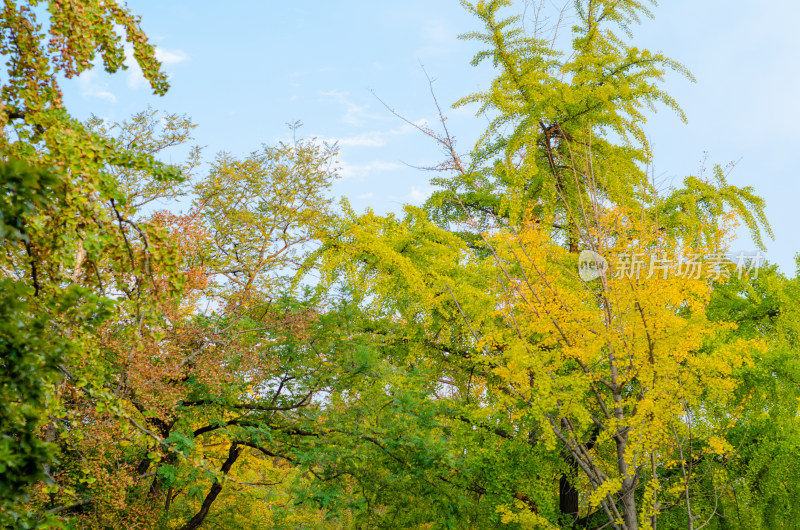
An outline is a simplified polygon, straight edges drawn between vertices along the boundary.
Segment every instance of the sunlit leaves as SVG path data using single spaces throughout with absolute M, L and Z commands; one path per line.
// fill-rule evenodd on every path
M 302 252 L 308 249 L 316 232 L 329 218 L 329 199 L 324 195 L 335 175 L 336 151 L 312 141 L 300 141 L 293 144 L 267 146 L 241 160 L 226 154 L 219 154 L 207 176 L 195 185 L 197 207 L 202 213 L 210 236 L 205 253 L 209 270 L 225 278 L 225 288 L 243 297 L 255 293 L 271 295 L 281 288 L 279 277 L 301 261 Z

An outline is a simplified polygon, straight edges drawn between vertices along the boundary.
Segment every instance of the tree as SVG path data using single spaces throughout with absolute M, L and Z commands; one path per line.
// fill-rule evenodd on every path
M 52 447 L 36 435 L 46 416 L 48 389 L 58 378 L 57 366 L 64 343 L 44 341 L 47 321 L 29 303 L 31 293 L 25 283 L 4 277 L 0 282 L 3 295 L 0 299 L 0 344 L 2 372 L 0 378 L 3 399 L 0 405 L 0 430 L 3 434 L 0 443 L 1 464 L 0 505 L 0 523 L 7 525 L 26 525 L 28 521 L 22 508 L 30 486 L 44 477 L 46 467 L 52 460 Z M 47 172 L 34 170 L 19 163 L 8 163 L 0 166 L 0 187 L 3 191 L 0 208 L 0 241 L 29 242 L 26 232 L 26 218 L 35 214 L 37 209 L 47 205 L 47 187 L 55 183 L 55 178 Z
M 62 107 L 55 74 L 72 76 L 91 66 L 97 52 L 110 72 L 122 66 L 121 38 L 127 38 L 157 94 L 167 87 L 135 18 L 114 3 L 49 3 L 47 25 L 35 24 L 43 11 L 7 4 L 2 38 L 10 80 L 3 90 L 3 156 L 26 161 L 1 166 L 0 303 L 2 466 L 0 521 L 9 526 L 151 527 L 468 528 L 480 527 L 671 528 L 781 526 L 795 520 L 795 466 L 770 466 L 773 456 L 797 451 L 796 283 L 770 270 L 762 278 L 735 278 L 722 254 L 737 222 L 747 224 L 757 243 L 769 228 L 754 190 L 728 185 L 726 167 L 704 171 L 661 196 L 649 180 L 645 111 L 658 103 L 682 112 L 661 86 L 667 68 L 691 77 L 678 62 L 631 46 L 629 28 L 648 12 L 645 1 L 577 0 L 571 50 L 559 50 L 558 25 L 525 31 L 524 20 L 499 16 L 509 1 L 464 3 L 484 25 L 484 32 L 467 35 L 483 42 L 498 72 L 490 90 L 464 98 L 492 117 L 488 130 L 467 157 L 459 155 L 442 115 L 442 133 L 422 127 L 446 152 L 437 192 L 424 208 L 406 207 L 401 216 L 354 213 L 345 201 L 336 216 L 327 191 L 336 174 L 336 148 L 311 139 L 266 146 L 242 158 L 221 152 L 201 175 L 196 147 L 175 167 L 159 163 L 165 149 L 191 143 L 192 120 L 149 109 L 120 124 L 72 121 Z M 158 210 L 167 200 L 192 196 L 189 212 Z M 316 275 L 313 288 L 302 288 L 303 275 Z
M 733 276 L 715 287 L 708 311 L 710 318 L 737 322 L 736 331 L 720 338 L 725 342 L 741 337 L 752 337 L 765 341 L 770 347 L 754 353 L 753 363 L 737 374 L 736 409 L 717 411 L 721 415 L 735 416 L 739 419 L 729 430 L 726 437 L 731 448 L 713 474 L 713 482 L 721 516 L 730 528 L 770 528 L 791 526 L 796 518 L 795 508 L 798 495 L 794 478 L 798 470 L 794 459 L 788 456 L 796 450 L 798 440 L 797 421 L 797 400 L 796 309 L 797 280 L 787 278 L 772 264 L 759 269 L 757 278 Z M 708 493 L 711 485 L 705 485 L 697 493 Z M 709 502 L 698 495 L 697 502 Z
M 169 86 L 135 16 L 115 2 L 6 2 L 0 15 L 0 46 L 5 58 L 6 75 L 0 96 L 0 148 L 5 165 L 3 181 L 2 281 L 9 291 L 3 305 L 9 327 L 4 332 L 4 347 L 9 348 L 4 367 L 8 389 L 16 388 L 27 402 L 13 400 L 8 411 L 10 444 L 29 447 L 17 453 L 21 461 L 7 460 L 4 476 L 10 476 L 30 456 L 18 483 L 7 492 L 18 500 L 46 496 L 66 502 L 47 509 L 52 514 L 62 514 L 87 502 L 71 487 L 61 487 L 53 475 L 58 426 L 73 393 L 91 394 L 93 399 L 113 407 L 114 399 L 103 390 L 105 376 L 102 363 L 92 364 L 97 339 L 91 332 L 116 310 L 142 309 L 142 295 L 150 280 L 149 267 L 160 251 L 155 244 L 148 246 L 148 236 L 131 218 L 109 168 L 144 171 L 160 180 L 180 180 L 179 170 L 157 162 L 150 154 L 123 148 L 71 118 L 63 106 L 58 79 L 71 78 L 92 67 L 98 55 L 105 69 L 112 73 L 124 66 L 123 38 L 132 44 L 134 57 L 156 93 L 163 94 Z M 17 503 L 16 507 L 3 506 L 3 521 L 12 525 L 45 524 L 46 513 L 28 514 Z M 43 474 L 46 482 L 32 490 L 25 483 Z M 29 331 L 23 334 L 17 325 L 30 325 Z
M 759 243 L 762 228 L 769 234 L 761 201 L 750 189 L 730 187 L 721 168 L 715 168 L 713 177 L 691 177 L 666 197 L 658 197 L 646 176 L 650 154 L 643 131 L 644 109 L 659 101 L 677 109 L 673 100 L 657 86 L 666 67 L 686 71 L 665 57 L 631 47 L 611 30 L 615 24 L 625 29 L 647 11 L 641 2 L 576 2 L 579 24 L 574 28 L 573 53 L 562 62 L 551 40 L 525 35 L 515 19 L 497 20 L 497 12 L 506 2 L 466 4 L 486 25 L 487 33 L 470 35 L 491 45 L 475 59 L 491 57 L 500 72 L 491 90 L 461 101 L 478 103 L 495 118 L 467 162 L 459 156 L 443 120 L 443 133 L 422 129 L 440 143 L 449 159 L 439 168 L 452 171 L 455 176 L 436 180 L 443 187 L 426 206 L 438 226 L 428 221 L 423 211 L 407 207 L 404 220 L 347 213 L 328 241 L 326 264 L 331 279 L 340 278 L 369 295 L 374 308 L 423 328 L 421 343 L 436 343 L 439 357 L 420 347 L 418 362 L 438 368 L 453 384 L 452 404 L 477 431 L 486 426 L 566 458 L 559 481 L 561 518 L 553 517 L 553 490 L 529 484 L 528 491 L 510 491 L 515 500 L 501 508 L 504 521 L 522 524 L 587 524 L 604 515 L 611 527 L 656 526 L 658 515 L 674 503 L 685 505 L 685 520 L 690 528 L 701 515 L 691 507 L 693 472 L 687 462 L 687 439 L 695 452 L 712 455 L 725 451 L 726 422 L 705 412 L 708 406 L 733 406 L 715 388 L 733 389 L 726 377 L 747 363 L 755 343 L 731 343 L 714 350 L 709 339 L 729 328 L 704 316 L 711 280 L 607 278 L 593 286 L 577 277 L 577 253 L 583 249 L 604 255 L 667 256 L 724 252 L 729 223 L 737 218 L 748 225 Z
M 149 263 L 151 281 L 141 319 L 117 317 L 94 330 L 97 349 L 92 360 L 105 366 L 103 390 L 113 395 L 117 407 L 107 407 L 89 393 L 71 397 L 68 417 L 60 423 L 60 443 L 73 452 L 72 466 L 62 466 L 61 483 L 72 482 L 81 493 L 84 504 L 70 507 L 69 516 L 82 524 L 103 527 L 113 524 L 174 525 L 189 530 L 218 520 L 232 504 L 252 497 L 254 492 L 286 488 L 282 483 L 302 481 L 302 473 L 316 474 L 321 468 L 316 456 L 330 444 L 329 432 L 337 428 L 337 414 L 325 405 L 326 398 L 348 389 L 359 376 L 354 352 L 336 346 L 342 332 L 329 322 L 337 315 L 319 314 L 316 300 L 292 294 L 291 276 L 317 231 L 331 217 L 325 192 L 334 174 L 334 151 L 315 142 L 302 141 L 265 147 L 243 159 L 220 153 L 207 174 L 193 181 L 195 206 L 184 216 L 162 211 L 136 219 L 137 224 L 163 253 Z M 144 129 L 146 144 L 161 145 L 148 121 L 159 118 L 150 114 L 120 127 L 122 136 Z M 140 177 L 132 191 L 143 202 L 165 191 L 156 184 Z M 271 513 L 267 503 L 247 518 L 240 512 L 226 519 L 247 528 Z M 315 504 L 306 510 L 306 518 L 313 521 L 321 516 Z M 143 240 L 133 240 L 133 252 L 142 253 Z M 339 437 L 354 436 L 338 427 Z M 41 499 L 48 510 L 55 500 Z

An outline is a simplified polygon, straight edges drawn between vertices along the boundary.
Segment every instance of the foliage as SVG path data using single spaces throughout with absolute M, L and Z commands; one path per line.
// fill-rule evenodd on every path
M 52 461 L 52 447 L 36 435 L 43 422 L 48 388 L 56 379 L 60 345 L 45 342 L 46 321 L 33 315 L 29 306 L 31 294 L 23 283 L 6 278 L 0 281 L 0 356 L 2 367 L 0 383 L 3 399 L 0 405 L 0 493 L 0 522 L 25 524 L 25 514 L 20 512 L 19 500 L 24 499 L 28 488 L 31 484 L 44 478 L 45 467 Z M 0 180 L 4 195 L 0 199 L 0 240 L 28 240 L 25 230 L 25 219 L 46 202 L 45 188 L 55 180 L 48 173 L 27 168 L 17 162 L 0 165 Z
M 84 396 L 96 410 L 115 409 L 118 404 L 105 386 L 111 366 L 104 364 L 98 350 L 98 333 L 113 312 L 142 320 L 148 302 L 144 296 L 152 280 L 152 264 L 161 257 L 156 235 L 134 223 L 114 175 L 115 171 L 143 171 L 160 181 L 180 181 L 179 170 L 160 163 L 149 153 L 128 149 L 71 118 L 62 105 L 59 79 L 73 77 L 92 67 L 96 57 L 110 73 L 124 66 L 123 36 L 132 44 L 135 59 L 157 93 L 165 93 L 167 83 L 136 17 L 115 2 L 5 2 L 0 18 L 0 46 L 5 58 L 6 74 L 0 98 L 0 148 L 5 165 L 2 171 L 2 269 L 4 325 L 4 387 L 11 393 L 4 407 L 4 454 L 10 459 L 8 443 L 19 460 L 6 460 L 3 476 L 17 480 L 2 496 L 31 500 L 32 515 L 17 504 L 3 506 L 2 520 L 17 527 L 49 524 L 55 514 L 63 515 L 89 503 L 83 494 L 86 485 L 97 481 L 68 440 L 82 437 L 72 405 L 76 397 Z M 32 479 L 46 478 L 33 489 L 25 487 Z
M 553 470 L 539 488 L 503 484 L 507 500 L 493 499 L 502 523 L 529 526 L 607 524 L 621 528 L 654 527 L 658 524 L 706 524 L 716 516 L 715 505 L 694 502 L 718 460 L 732 451 L 727 437 L 742 414 L 742 399 L 731 399 L 737 386 L 733 375 L 749 368 L 768 347 L 761 337 L 726 339 L 733 325 L 723 320 L 709 320 L 705 314 L 715 274 L 687 275 L 684 265 L 626 272 L 591 285 L 577 277 L 577 252 L 587 250 L 606 256 L 654 256 L 656 261 L 681 255 L 720 256 L 737 221 L 747 224 L 759 245 L 761 230 L 771 233 L 763 213 L 763 201 L 750 190 L 731 187 L 718 167 L 713 179 L 689 177 L 683 186 L 660 198 L 646 176 L 650 153 L 642 127 L 644 111 L 659 102 L 681 112 L 673 100 L 659 87 L 666 67 L 689 74 L 667 57 L 636 49 L 612 31 L 616 25 L 625 31 L 648 10 L 639 2 L 578 1 L 572 53 L 559 52 L 556 37 L 539 26 L 526 34 L 518 18 L 500 19 L 498 13 L 508 2 L 465 4 L 486 25 L 486 32 L 466 35 L 490 46 L 475 59 L 491 58 L 499 73 L 489 91 L 464 98 L 458 105 L 477 102 L 493 121 L 466 162 L 459 156 L 443 118 L 441 134 L 423 128 L 450 157 L 440 166 L 454 174 L 434 180 L 442 187 L 421 210 L 406 207 L 404 219 L 347 212 L 320 254 L 330 280 L 358 286 L 370 310 L 420 329 L 415 361 L 450 382 L 449 406 L 476 431 L 488 431 L 494 440 L 515 439 L 543 452 L 544 458 L 528 453 L 525 467 Z
M 484 27 L 465 36 L 487 46 L 474 61 L 491 60 L 498 73 L 487 91 L 464 97 L 456 106 L 474 103 L 490 118 L 486 132 L 466 157 L 459 155 L 442 113 L 442 133 L 421 127 L 448 154 L 425 208 L 406 206 L 398 216 L 355 212 L 345 200 L 337 213 L 329 196 L 337 165 L 337 148 L 314 139 L 267 145 L 243 157 L 221 152 L 202 171 L 189 117 L 148 109 L 121 123 L 73 120 L 63 108 L 58 82 L 99 64 L 112 73 L 123 67 L 125 38 L 157 95 L 168 87 L 136 17 L 114 2 L 59 2 L 6 3 L 0 21 L 8 77 L 0 96 L 0 185 L 0 367 L 0 524 L 13 527 L 274 528 L 770 528 L 791 526 L 797 518 L 798 382 L 798 282 L 768 267 L 761 276 L 726 274 L 723 254 L 738 223 L 746 225 L 759 247 L 771 232 L 756 191 L 728 184 L 728 168 L 714 167 L 661 194 L 647 174 L 651 156 L 644 127 L 648 111 L 661 104 L 684 116 L 662 85 L 668 70 L 692 79 L 686 68 L 665 56 L 632 46 L 632 26 L 650 13 L 644 0 L 575 0 L 571 45 L 537 12 L 533 29 L 521 17 L 504 17 L 509 1 L 462 2 Z M 580 275 L 587 255 L 617 261 L 593 280 Z M 159 162 L 172 149 L 182 155 L 174 166 Z M 716 258 L 716 268 L 695 261 Z

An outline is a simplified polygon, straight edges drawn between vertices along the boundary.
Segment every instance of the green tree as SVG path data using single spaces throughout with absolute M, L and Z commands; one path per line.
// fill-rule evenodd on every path
M 62 345 L 44 340 L 48 324 L 29 307 L 31 295 L 25 283 L 4 277 L 0 282 L 0 323 L 0 356 L 1 362 L 0 383 L 3 399 L 0 405 L 0 455 L 0 525 L 27 524 L 23 507 L 28 488 L 35 482 L 43 478 L 45 467 L 52 462 L 53 448 L 36 435 L 45 422 L 48 389 L 58 378 L 57 362 Z M 36 213 L 36 209 L 46 204 L 48 186 L 56 181 L 48 172 L 32 170 L 18 163 L 7 163 L 0 166 L 0 188 L 3 192 L 0 202 L 0 240 L 27 241 L 25 218 Z
M 58 473 L 75 471 L 87 482 L 97 481 L 84 470 L 63 468 L 64 461 L 73 460 L 62 442 L 69 400 L 76 394 L 90 395 L 99 406 L 114 406 L 114 399 L 104 386 L 108 374 L 98 359 L 94 330 L 115 311 L 142 316 L 144 304 L 142 297 L 152 279 L 150 265 L 159 259 L 159 246 L 134 221 L 111 169 L 143 171 L 162 181 L 180 180 L 179 170 L 157 162 L 151 154 L 125 148 L 71 118 L 63 107 L 59 79 L 75 77 L 98 62 L 111 74 L 124 66 L 123 38 L 132 45 L 135 59 L 156 93 L 163 94 L 169 87 L 137 18 L 117 2 L 9 2 L 0 11 L 0 48 L 4 56 L 5 74 L 0 95 L 0 154 L 4 162 L 22 163 L 36 170 L 8 164 L 3 171 L 3 227 L 0 268 L 7 293 L 3 303 L 7 326 L 4 330 L 4 385 L 18 389 L 25 400 L 7 405 L 9 443 L 29 446 L 3 449 L 7 458 L 17 450 L 20 461 L 8 460 L 2 476 L 10 479 L 21 470 L 21 461 L 28 461 L 16 485 L 6 493 L 45 507 L 36 514 L 44 525 L 47 513 L 61 515 L 88 502 L 74 486 L 62 484 Z M 24 527 L 25 508 L 3 506 L 3 517 L 16 518 L 13 526 Z M 33 489 L 24 486 L 34 477 L 43 475 L 46 481 Z M 57 470 L 52 457 L 61 461 Z
M 396 315 L 412 328 L 421 328 L 417 361 L 455 384 L 449 406 L 476 431 L 498 443 L 509 438 L 531 445 L 523 469 L 540 468 L 536 480 L 517 477 L 504 483 L 506 502 L 495 498 L 503 522 L 523 525 L 584 525 L 603 520 L 615 528 L 654 527 L 667 506 L 686 506 L 683 521 L 691 527 L 703 514 L 690 507 L 697 470 L 684 464 L 687 438 L 708 455 L 724 452 L 725 421 L 706 412 L 709 408 L 731 406 L 727 396 L 711 389 L 732 388 L 726 377 L 748 360 L 754 346 L 739 342 L 715 349 L 705 341 L 725 331 L 726 324 L 705 318 L 708 283 L 606 280 L 594 287 L 576 277 L 577 253 L 583 249 L 604 253 L 720 252 L 730 232 L 725 224 L 737 217 L 750 227 L 758 243 L 762 229 L 770 234 L 763 212 L 764 202 L 749 189 L 731 187 L 718 167 L 712 176 L 691 177 L 665 197 L 657 196 L 646 175 L 651 155 L 643 131 L 644 111 L 659 102 L 681 112 L 660 86 L 666 67 L 685 73 L 684 68 L 661 55 L 632 47 L 614 31 L 625 30 L 648 12 L 643 2 L 577 1 L 571 53 L 558 53 L 553 35 L 526 35 L 518 19 L 498 19 L 498 11 L 509 2 L 466 4 L 487 26 L 484 34 L 469 34 L 491 46 L 475 59 L 491 58 L 499 73 L 490 91 L 465 98 L 461 103 L 478 102 L 493 120 L 467 161 L 459 157 L 443 119 L 443 133 L 425 130 L 440 143 L 450 158 L 441 166 L 455 175 L 434 180 L 444 188 L 430 199 L 424 211 L 408 207 L 402 219 L 346 211 L 322 253 L 330 279 L 341 278 L 366 295 L 365 303 L 378 314 Z M 685 480 L 660 480 L 684 474 Z

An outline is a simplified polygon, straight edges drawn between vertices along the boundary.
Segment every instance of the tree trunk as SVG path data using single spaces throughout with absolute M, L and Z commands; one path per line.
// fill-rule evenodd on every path
M 623 511 L 622 515 L 626 530 L 638 530 L 638 517 L 635 498 L 635 492 L 636 480 L 632 473 L 625 456 L 627 445 L 627 433 L 619 430 L 616 437 L 617 463 L 619 473 L 622 478 L 622 495 L 621 500 Z
M 205 498 L 200 510 L 187 524 L 183 526 L 180 530 L 195 530 L 201 526 L 209 511 L 211 506 L 221 491 L 223 486 L 219 481 L 215 481 Z M 233 465 L 242 452 L 236 443 L 233 443 L 230 448 L 228 457 L 221 467 L 221 471 L 223 475 L 227 475 Z
M 638 515 L 637 513 L 632 479 L 625 479 L 623 482 L 623 487 L 626 491 L 622 497 L 623 517 L 626 530 L 638 530 Z
M 579 512 L 579 497 L 577 489 L 573 486 L 569 477 L 565 473 L 559 477 L 559 505 L 561 514 L 570 516 L 573 523 L 577 520 Z M 574 470 L 578 470 L 573 460 L 572 465 Z

